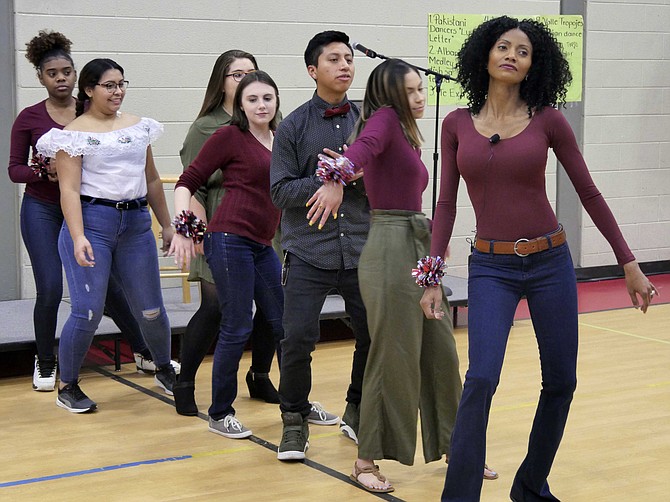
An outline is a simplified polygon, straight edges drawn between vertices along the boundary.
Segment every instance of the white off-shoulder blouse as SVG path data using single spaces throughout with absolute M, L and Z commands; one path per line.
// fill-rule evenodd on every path
M 137 124 L 115 131 L 100 133 L 51 129 L 39 139 L 36 146 L 39 153 L 48 157 L 55 157 L 57 151 L 63 151 L 72 157 L 82 156 L 81 195 L 118 201 L 132 200 L 146 196 L 147 190 L 145 171 L 148 146 L 163 134 L 163 125 L 152 119 L 143 117 Z

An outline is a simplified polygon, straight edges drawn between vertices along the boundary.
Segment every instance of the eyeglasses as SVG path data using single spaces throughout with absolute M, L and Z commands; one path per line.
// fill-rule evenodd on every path
M 129 85 L 129 81 L 124 80 L 118 83 L 114 82 L 99 83 L 95 84 L 102 87 L 106 89 L 108 93 L 112 93 L 116 91 L 117 88 L 122 91 L 125 91 Z
M 253 73 L 257 70 L 248 70 L 250 71 L 241 72 L 237 72 L 226 74 L 225 77 L 227 77 L 232 76 L 233 78 L 236 82 L 240 82 L 247 74 Z

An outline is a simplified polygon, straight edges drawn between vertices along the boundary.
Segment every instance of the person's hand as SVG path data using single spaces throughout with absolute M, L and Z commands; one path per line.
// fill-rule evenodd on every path
M 430 286 L 426 288 L 420 302 L 421 307 L 427 319 L 434 319 L 441 320 L 445 314 L 441 307 L 442 305 L 442 288 L 441 284 L 436 286 Z
M 74 252 L 75 258 L 78 264 L 83 267 L 95 267 L 95 260 L 91 244 L 86 237 L 83 235 L 74 240 Z
M 56 157 L 54 156 L 49 159 L 49 163 L 46 169 L 47 169 L 47 179 L 51 182 L 58 182 L 58 178 L 56 166 Z
M 166 256 L 169 249 L 170 249 L 171 243 L 174 237 L 175 233 L 174 229 L 171 225 L 166 227 L 162 227 L 161 231 L 162 241 L 161 251 L 165 254 L 163 255 Z
M 196 255 L 200 255 L 204 256 L 204 246 L 203 242 L 199 242 L 201 243 L 194 244 L 194 250 Z
M 343 199 L 343 187 L 340 183 L 332 182 L 326 182 L 320 187 L 308 201 L 306 205 L 307 207 L 311 206 L 307 214 L 307 218 L 310 226 L 319 221 L 318 229 L 322 229 L 330 215 L 337 220 L 337 214 Z
M 659 294 L 657 290 L 645 275 L 641 271 L 637 262 L 633 261 L 623 265 L 625 276 L 626 286 L 633 305 L 636 309 L 638 308 L 645 314 L 653 297 Z M 643 302 L 640 304 L 640 298 Z
M 178 234 L 173 236 L 167 255 L 174 255 L 175 259 L 175 263 L 180 269 L 184 268 L 189 269 L 191 258 L 195 256 L 194 244 L 192 239 Z

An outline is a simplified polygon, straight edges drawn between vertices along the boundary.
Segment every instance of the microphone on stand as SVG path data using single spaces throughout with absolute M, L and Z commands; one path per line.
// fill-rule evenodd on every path
M 361 44 L 356 42 L 351 42 L 351 46 L 353 50 L 357 50 L 361 52 L 367 56 L 374 59 L 375 58 L 388 59 L 387 57 L 372 50 L 366 47 Z

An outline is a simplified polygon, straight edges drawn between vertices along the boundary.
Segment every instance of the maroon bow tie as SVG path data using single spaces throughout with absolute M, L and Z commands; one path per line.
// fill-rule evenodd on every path
M 344 115 L 350 111 L 350 103 L 346 103 L 341 106 L 337 107 L 329 108 L 325 110 L 324 115 L 326 118 L 340 115 Z

